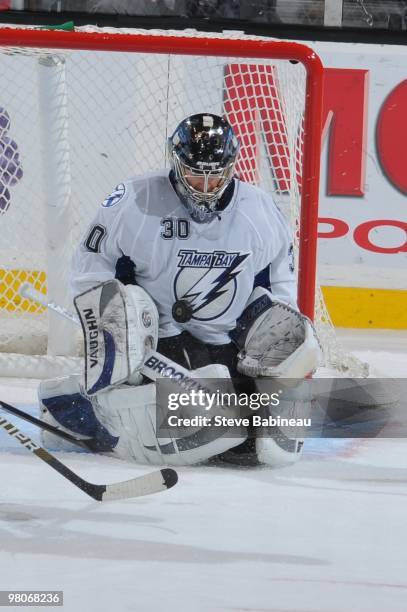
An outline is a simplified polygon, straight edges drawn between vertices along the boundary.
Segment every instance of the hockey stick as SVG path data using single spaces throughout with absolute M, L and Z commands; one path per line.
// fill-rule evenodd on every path
M 88 495 L 98 501 L 114 500 L 131 498 L 150 494 L 168 489 L 172 487 L 177 483 L 178 477 L 177 473 L 172 469 L 166 468 L 125 481 L 116 483 L 99 485 L 91 483 L 83 479 L 71 470 L 43 448 L 37 444 L 30 438 L 4 417 L 0 415 L 0 426 L 11 436 L 21 443 L 26 449 L 34 454 Z
M 142 374 L 154 382 L 159 378 L 164 377 L 168 378 L 176 382 L 182 388 L 187 391 L 193 389 L 208 392 L 210 391 L 203 386 L 191 377 L 191 372 L 187 369 L 156 351 L 152 349 L 147 348 L 143 364 L 140 370 Z M 23 283 L 19 290 L 20 295 L 25 298 L 34 301 L 76 324 L 80 326 L 80 321 L 76 314 L 71 312 L 59 305 L 53 302 L 48 302 L 45 296 L 36 290 L 28 283 Z
M 79 446 L 80 447 L 93 452 L 97 452 L 97 448 L 94 449 L 93 438 L 78 438 L 71 434 L 62 430 L 23 411 L 5 402 L 0 400 L 0 407 L 4 410 L 28 422 L 61 438 Z

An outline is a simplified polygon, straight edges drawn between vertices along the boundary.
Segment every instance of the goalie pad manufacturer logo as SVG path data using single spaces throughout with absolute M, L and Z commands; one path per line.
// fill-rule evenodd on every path
M 142 318 L 142 322 L 145 328 L 148 328 L 152 326 L 153 320 L 152 322 L 152 317 L 150 313 L 148 311 L 144 310 L 142 313 L 141 318 Z
M 181 301 L 187 302 L 192 310 L 192 319 L 206 321 L 213 320 L 223 315 L 230 307 L 235 297 L 237 288 L 237 277 L 243 269 L 242 265 L 249 255 L 248 253 L 219 251 L 209 252 L 203 252 L 196 250 L 181 249 L 178 253 L 179 262 L 178 266 L 179 270 L 174 280 L 174 294 L 176 302 Z
M 98 327 L 95 315 L 92 308 L 84 309 L 84 319 L 87 333 L 88 337 L 88 350 L 89 364 L 91 368 L 98 365 L 99 339 L 99 334 Z

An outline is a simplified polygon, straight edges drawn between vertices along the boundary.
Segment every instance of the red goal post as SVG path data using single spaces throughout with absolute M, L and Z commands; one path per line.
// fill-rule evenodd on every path
M 204 34 L 191 31 L 181 32 L 77 29 L 71 32 L 30 28 L 0 28 L 0 67 L 4 80 L 0 84 L 6 95 L 0 96 L 0 129 L 3 111 L 10 139 L 16 144 L 23 175 L 7 186 L 8 200 L 1 207 L 3 225 L 12 233 L 22 233 L 20 246 L 14 254 L 13 237 L 2 238 L 0 273 L 0 321 L 4 326 L 0 339 L 0 351 L 7 354 L 12 368 L 20 353 L 70 356 L 76 349 L 71 347 L 69 325 L 18 297 L 18 286 L 27 280 L 54 301 L 71 306 L 65 280 L 73 245 L 78 242 L 98 204 L 119 181 L 163 164 L 155 153 L 165 148 L 165 140 L 180 119 L 192 113 L 205 111 L 226 115 L 242 141 L 238 169 L 242 179 L 251 181 L 270 191 L 290 216 L 298 239 L 298 301 L 302 313 L 314 319 L 316 287 L 316 259 L 323 81 L 323 67 L 317 53 L 303 44 L 234 34 Z M 39 319 L 47 327 L 45 344 L 41 333 L 36 331 L 26 351 L 22 338 Z M 37 97 L 32 109 L 21 112 L 12 100 L 11 83 L 21 74 L 24 79 L 13 97 L 21 95 L 20 106 L 28 106 Z M 39 221 L 44 236 L 34 248 L 29 245 L 31 235 L 36 234 Z M 41 165 L 42 185 L 37 190 L 33 168 L 35 162 Z M 83 204 L 75 190 L 80 183 L 86 193 Z M 156 142 L 157 122 L 162 126 L 162 142 Z M 121 147 L 136 150 L 134 156 L 120 152 Z M 102 177 L 113 181 L 101 191 Z M 103 134 L 96 132 L 101 121 L 105 122 Z M 38 70 L 35 83 L 32 74 L 34 64 Z M 75 164 L 80 167 L 81 179 L 77 178 Z M 128 90 L 119 102 L 124 85 Z M 95 169 L 103 156 L 101 170 Z M 126 140 L 128 131 L 132 132 L 130 140 Z

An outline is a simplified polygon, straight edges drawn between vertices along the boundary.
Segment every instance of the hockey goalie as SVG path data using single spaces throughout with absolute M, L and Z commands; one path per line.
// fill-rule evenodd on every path
M 145 464 L 187 465 L 213 460 L 276 466 L 291 464 L 301 455 L 302 437 L 282 435 L 278 428 L 267 435 L 254 435 L 251 426 L 229 432 L 224 428 L 209 437 L 204 426 L 185 438 L 167 430 L 164 438 L 156 426 L 157 387 L 146 374 L 146 357 L 151 349 L 180 367 L 190 370 L 190 378 L 223 380 L 246 392 L 262 391 L 267 380 L 278 378 L 300 381 L 316 368 L 321 352 L 312 324 L 296 307 L 296 280 L 290 231 L 284 218 L 269 194 L 236 178 L 235 166 L 239 145 L 231 127 L 223 117 L 204 113 L 183 119 L 168 142 L 169 169 L 134 177 L 118 185 L 101 206 L 75 253 L 72 268 L 72 287 L 85 341 L 85 373 L 44 382 L 38 388 L 43 420 L 91 441 L 93 449 Z M 293 387 L 279 404 L 279 412 L 302 415 L 307 403 Z M 51 443 L 51 434 L 44 433 L 44 443 Z

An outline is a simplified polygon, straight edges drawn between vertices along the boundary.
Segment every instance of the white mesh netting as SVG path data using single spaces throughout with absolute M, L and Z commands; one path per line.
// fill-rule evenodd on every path
M 76 356 L 79 343 L 74 329 L 37 305 L 19 297 L 19 287 L 26 281 L 66 307 L 71 307 L 66 280 L 73 248 L 80 240 L 97 207 L 119 182 L 133 175 L 166 166 L 166 139 L 185 116 L 202 111 L 226 115 L 242 143 L 238 171 L 242 179 L 258 184 L 272 194 L 290 219 L 297 234 L 302 170 L 303 121 L 305 97 L 305 70 L 302 64 L 289 61 L 145 53 L 33 50 L 8 46 L 0 50 L 0 214 L 1 232 L 0 255 L 0 371 L 10 375 L 27 375 L 48 376 L 66 369 L 69 360 L 62 360 L 62 369 L 56 359 L 20 358 L 15 355 L 53 355 Z M 341 351 L 319 293 L 315 320 L 329 362 L 358 375 L 363 370 Z M 41 363 L 47 364 L 42 373 Z

